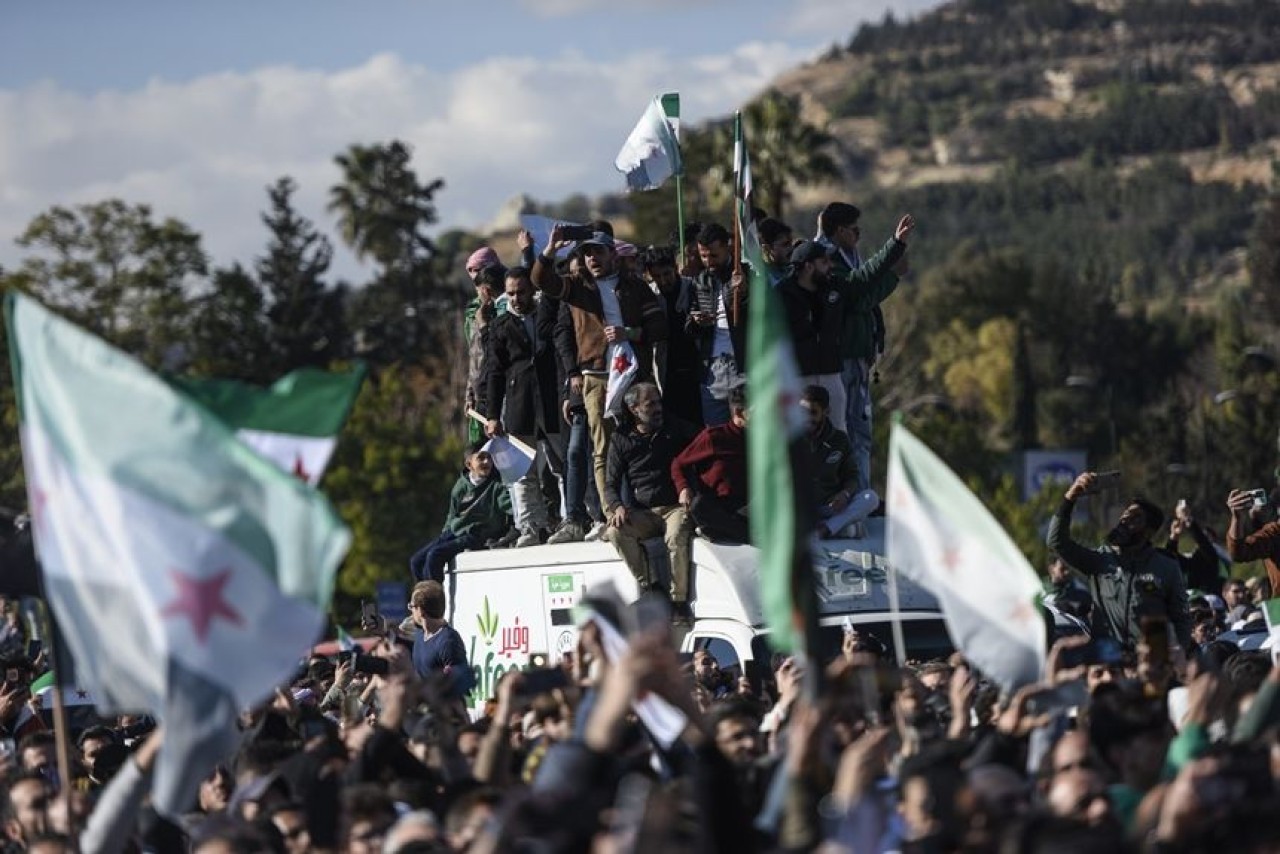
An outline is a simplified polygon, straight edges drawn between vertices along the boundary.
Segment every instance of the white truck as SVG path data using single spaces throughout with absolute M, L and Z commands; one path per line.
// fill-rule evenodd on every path
M 628 602 L 639 596 L 636 583 L 611 543 L 581 543 L 516 549 L 461 553 L 446 578 L 449 608 L 447 618 L 464 639 L 478 685 L 470 700 L 477 709 L 493 693 L 500 675 L 513 668 L 527 669 L 531 657 L 541 654 L 549 664 L 575 649 L 578 635 L 572 610 L 588 588 L 613 585 Z M 684 653 L 708 648 L 725 671 L 757 679 L 770 664 L 768 635 L 759 594 L 758 550 L 748 545 L 724 545 L 695 537 L 693 547 L 693 624 L 680 645 Z M 887 567 L 884 560 L 884 519 L 868 519 L 863 539 L 823 541 L 814 553 L 814 583 L 820 600 L 821 643 L 828 659 L 837 655 L 846 622 L 893 649 Z M 953 648 L 935 597 L 899 574 L 897 580 L 900 620 L 908 659 L 924 660 L 947 655 Z

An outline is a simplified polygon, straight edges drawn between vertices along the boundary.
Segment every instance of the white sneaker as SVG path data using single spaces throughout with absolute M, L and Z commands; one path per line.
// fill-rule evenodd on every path
M 535 528 L 530 526 L 521 530 L 521 534 L 515 543 L 515 548 L 521 548 L 539 545 L 543 542 L 539 531 Z
M 607 525 L 603 522 L 597 522 L 592 526 L 591 530 L 587 533 L 583 539 L 586 542 L 596 542 L 602 540 L 607 530 Z

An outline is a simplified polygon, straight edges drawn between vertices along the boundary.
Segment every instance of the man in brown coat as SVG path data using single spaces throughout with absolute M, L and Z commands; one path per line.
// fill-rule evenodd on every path
M 609 373 L 607 359 L 610 344 L 629 341 L 639 362 L 635 382 L 652 379 L 653 346 L 668 337 L 667 315 L 649 285 L 636 275 L 619 271 L 613 237 L 599 230 L 574 250 L 581 255 L 583 274 L 578 278 L 563 278 L 556 273 L 555 258 L 558 251 L 571 243 L 563 239 L 561 226 L 557 226 L 551 233 L 547 246 L 534 263 L 532 279 L 535 288 L 570 305 L 581 375 L 580 383 L 593 447 L 593 470 L 599 495 L 604 496 L 607 452 L 613 425 L 605 418 L 605 403 Z

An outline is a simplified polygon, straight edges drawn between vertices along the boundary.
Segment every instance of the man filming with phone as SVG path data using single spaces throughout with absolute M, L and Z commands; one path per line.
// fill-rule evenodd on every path
M 1064 495 L 1064 499 L 1051 521 L 1046 543 L 1066 564 L 1087 578 L 1094 603 L 1092 630 L 1094 638 L 1111 637 L 1133 651 L 1142 637 L 1142 620 L 1150 618 L 1166 618 L 1178 644 L 1185 650 L 1191 645 L 1191 629 L 1185 584 L 1178 562 L 1152 546 L 1151 539 L 1163 523 L 1163 513 L 1154 503 L 1138 497 L 1131 498 L 1101 547 L 1090 548 L 1075 541 L 1070 534 L 1071 518 L 1078 498 L 1099 491 L 1099 474 L 1087 471 L 1078 477 Z
M 1227 505 L 1231 513 L 1231 520 L 1227 535 L 1227 552 L 1233 562 L 1241 563 L 1262 559 L 1273 591 L 1280 590 L 1280 522 L 1275 521 L 1267 494 L 1264 489 L 1246 490 L 1235 489 L 1227 497 Z

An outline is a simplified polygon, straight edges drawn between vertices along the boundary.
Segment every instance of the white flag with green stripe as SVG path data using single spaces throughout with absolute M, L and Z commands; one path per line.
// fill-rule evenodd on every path
M 364 365 L 358 365 L 354 370 L 340 373 L 308 368 L 293 371 L 266 388 L 230 380 L 186 378 L 170 378 L 171 382 L 235 430 L 241 440 L 285 470 L 313 485 L 319 482 L 334 452 L 338 437 L 358 394 L 366 372 Z
M 926 588 L 939 599 L 950 634 L 957 647 L 987 675 L 1008 689 L 1038 681 L 1043 673 L 1046 655 L 1046 624 L 1039 607 L 1041 582 L 1023 554 L 990 512 L 949 467 L 899 422 L 891 430 L 888 473 L 886 558 L 894 567 Z
M 236 748 L 236 712 L 264 699 L 295 670 L 300 654 L 322 633 L 336 571 L 351 538 L 325 497 L 247 448 L 225 424 L 130 358 L 22 295 L 8 294 L 6 310 L 35 543 L 44 571 L 47 596 L 76 665 L 78 685 L 91 692 L 103 713 L 150 712 L 167 725 L 153 793 L 157 808 L 172 816 L 188 809 L 204 774 Z

